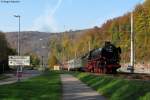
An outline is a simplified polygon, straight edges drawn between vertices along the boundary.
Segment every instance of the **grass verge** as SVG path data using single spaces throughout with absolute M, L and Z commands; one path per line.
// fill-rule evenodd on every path
M 108 97 L 109 100 L 150 100 L 150 82 L 139 81 L 135 80 L 127 80 L 119 78 L 116 78 L 108 76 L 103 75 L 101 76 L 92 75 L 87 73 L 83 73 L 77 72 L 78 73 L 74 73 L 74 77 L 75 76 L 85 83 L 89 86 L 91 87 L 100 93 L 107 97 Z
M 6 85 L 1 85 L 0 88 L 0 100 L 60 100 L 61 96 L 61 84 L 60 77 L 58 72 L 47 72 L 43 74 L 43 75 L 32 78 L 26 81 L 12 84 Z

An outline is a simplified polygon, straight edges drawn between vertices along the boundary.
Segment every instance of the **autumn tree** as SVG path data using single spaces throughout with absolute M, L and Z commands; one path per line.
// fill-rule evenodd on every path
M 51 53 L 48 60 L 48 67 L 51 69 L 53 69 L 54 65 L 55 65 L 59 63 L 57 58 L 56 57 L 55 53 L 54 55 L 53 52 L 51 52 Z
M 82 56 L 90 50 L 88 49 L 101 48 L 105 41 L 110 41 L 116 45 L 121 47 L 123 51 L 122 54 L 123 59 L 126 59 L 126 62 L 129 62 L 130 48 L 130 35 L 131 25 L 130 21 L 131 19 L 131 15 L 130 17 L 131 12 L 129 12 L 121 16 L 111 19 L 107 21 L 100 27 L 96 27 L 89 29 L 85 30 L 82 32 L 76 33 L 76 37 L 75 35 L 72 39 L 72 35 L 69 33 L 61 33 L 61 38 L 57 37 L 52 41 L 52 45 L 51 48 L 56 57 L 62 61 L 62 59 L 66 60 L 73 59 L 76 57 L 78 57 Z M 145 4 L 138 4 L 132 12 L 133 12 L 134 18 L 134 28 L 133 28 L 135 36 L 134 37 L 135 39 L 136 61 L 140 61 L 144 59 L 145 61 L 149 61 L 150 59 L 150 45 L 149 47 L 150 41 L 150 0 L 147 0 L 143 3 Z
M 4 33 L 0 32 L 0 66 L 1 64 L 0 69 L 0 73 L 4 70 L 9 70 L 8 61 L 8 56 L 11 55 L 15 55 L 16 53 L 16 51 L 10 47 L 7 41 Z
M 30 55 L 30 60 L 31 68 L 39 67 L 40 63 L 40 60 L 37 54 L 34 53 L 30 53 L 25 55 Z

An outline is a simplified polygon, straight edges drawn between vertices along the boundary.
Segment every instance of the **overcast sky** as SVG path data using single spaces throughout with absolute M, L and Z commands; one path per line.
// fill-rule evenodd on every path
M 34 31 L 55 32 L 59 32 L 72 29 L 73 30 L 90 28 L 95 26 L 99 26 L 104 23 L 108 19 L 123 15 L 124 14 L 128 12 L 133 10 L 135 6 L 139 3 L 142 3 L 143 0 L 20 0 L 20 3 L 6 3 L 0 2 L 0 30 L 5 31 L 3 32 L 13 31 L 17 31 L 18 29 L 18 22 L 17 18 L 13 17 L 13 15 L 18 14 L 21 16 L 21 30 L 24 31 L 30 31 L 28 30 Z

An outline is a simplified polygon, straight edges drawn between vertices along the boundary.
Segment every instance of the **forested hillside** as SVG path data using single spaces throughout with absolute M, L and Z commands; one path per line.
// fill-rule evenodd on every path
M 126 12 L 124 15 L 113 19 L 111 19 L 106 22 L 101 26 L 99 27 L 95 27 L 91 29 L 87 30 L 82 34 L 77 35 L 73 37 L 69 34 L 64 33 L 62 37 L 60 38 L 54 37 L 56 38 L 51 39 L 50 44 L 51 52 L 60 60 L 67 60 L 84 55 L 90 49 L 99 48 L 97 47 L 102 47 L 105 41 L 110 41 L 114 43 L 116 45 L 121 47 L 122 49 L 122 60 L 126 62 L 129 62 L 130 50 L 130 32 L 131 28 L 130 21 L 130 16 L 131 12 Z M 150 61 L 150 45 L 149 47 L 150 41 L 150 0 L 146 0 L 143 4 L 138 4 L 133 11 L 134 21 L 134 25 L 135 51 L 136 49 L 135 58 L 136 62 L 141 62 L 146 61 L 146 62 Z

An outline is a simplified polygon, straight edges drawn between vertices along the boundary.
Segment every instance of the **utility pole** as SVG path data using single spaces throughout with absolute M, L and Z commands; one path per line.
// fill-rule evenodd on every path
M 17 47 L 18 51 L 17 49 L 18 53 L 18 56 L 20 56 L 20 15 L 14 15 L 14 17 L 18 18 L 19 22 L 18 36 L 17 41 Z M 22 68 L 23 67 L 19 66 L 17 68 L 17 81 L 20 81 L 20 79 L 22 72 Z
M 43 43 L 44 39 L 42 38 L 38 39 L 40 40 L 40 47 L 43 53 L 41 53 L 42 57 L 41 55 L 41 64 L 42 72 L 44 70 L 45 72 L 45 66 L 44 57 L 45 57 L 44 54 L 45 56 L 44 52 L 46 48 L 46 45 L 45 47 Z
M 19 28 L 17 40 L 17 47 L 18 51 L 17 49 L 18 55 L 19 57 L 20 55 L 20 15 L 14 15 L 14 17 L 18 18 L 19 22 Z
M 42 72 L 44 69 L 44 56 L 42 56 Z
M 131 13 L 131 48 L 130 61 L 130 66 L 128 66 L 129 69 L 131 73 L 134 73 L 134 69 L 135 57 L 135 49 L 134 38 L 134 34 L 133 23 L 134 25 L 133 16 L 133 10 Z M 142 0 L 139 0 L 139 4 L 141 1 Z M 144 0 L 144 1 L 145 1 L 146 0 Z
M 89 48 L 89 53 L 91 50 L 91 42 L 90 41 L 88 42 Z
M 65 59 L 65 47 L 63 45 L 63 52 L 62 52 L 63 54 L 62 61 L 64 65 Z M 62 37 L 62 42 L 66 41 L 64 40 L 65 38 L 65 33 L 66 29 L 65 31 L 66 26 L 64 24 L 64 31 Z
M 77 48 L 75 48 L 75 60 L 77 57 Z
M 132 73 L 134 73 L 134 38 L 133 25 L 133 12 L 131 12 L 131 49 L 130 62 L 130 68 L 131 66 L 130 71 Z

